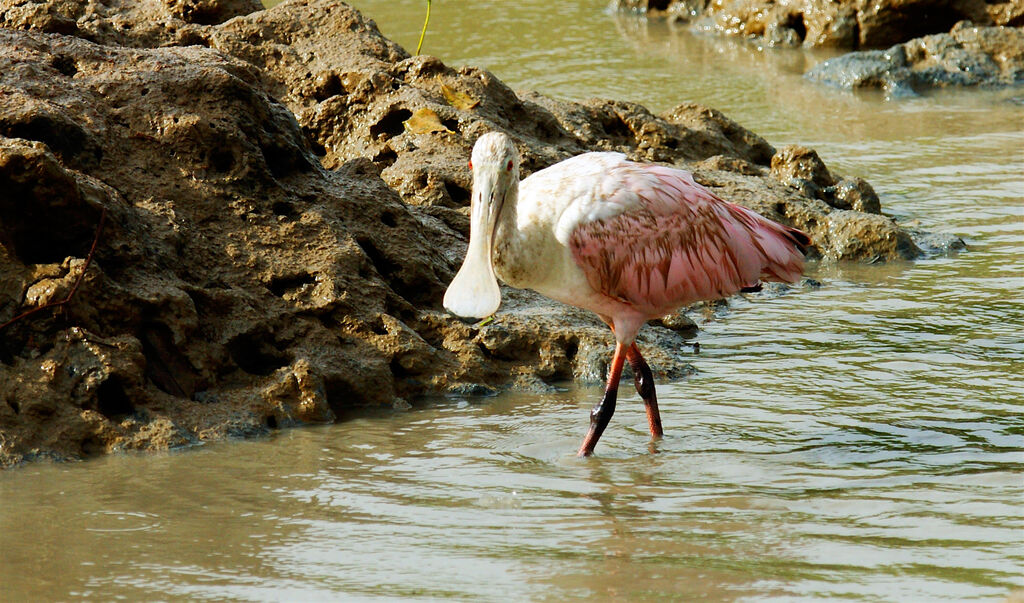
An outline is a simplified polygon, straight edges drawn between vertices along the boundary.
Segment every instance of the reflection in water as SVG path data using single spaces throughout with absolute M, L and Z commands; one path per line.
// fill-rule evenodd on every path
M 732 301 L 727 319 L 703 321 L 696 376 L 658 389 L 668 437 L 649 451 L 643 406 L 628 386 L 595 458 L 583 461 L 572 456 L 599 388 L 573 388 L 558 394 L 505 395 L 485 400 L 433 399 L 408 412 L 354 419 L 341 425 L 286 432 L 264 441 L 213 445 L 181 453 L 107 458 L 77 465 L 35 465 L 0 474 L 0 591 L 3 599 L 320 599 L 389 597 L 541 600 L 786 597 L 849 597 L 894 600 L 999 598 L 1024 587 L 1024 381 L 1024 257 L 1023 108 L 1006 100 L 1020 91 L 943 93 L 891 104 L 878 95 L 846 94 L 805 84 L 799 72 L 825 56 L 793 50 L 762 51 L 750 44 L 673 32 L 669 27 L 603 14 L 592 2 L 515 2 L 435 3 L 426 49 L 451 64 L 482 63 L 513 84 L 568 98 L 599 96 L 637 100 L 659 111 L 688 100 L 714 106 L 780 145 L 797 142 L 814 147 L 837 172 L 869 178 L 889 212 L 908 223 L 962 235 L 970 249 L 961 255 L 879 266 L 820 266 L 811 274 L 826 286 Z M 414 45 L 423 14 L 421 0 L 357 2 L 403 45 Z

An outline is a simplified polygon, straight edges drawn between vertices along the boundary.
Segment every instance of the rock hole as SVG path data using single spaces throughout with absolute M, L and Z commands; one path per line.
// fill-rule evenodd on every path
M 267 415 L 264 420 L 265 426 L 270 429 L 275 430 L 279 427 L 277 418 L 273 415 Z
M 406 303 L 421 306 L 440 303 L 444 288 L 439 287 L 441 281 L 432 267 L 427 265 L 419 271 L 410 271 L 409 276 L 397 282 L 391 282 L 391 287 L 402 299 Z M 399 318 L 407 318 L 406 314 L 400 314 Z
M 105 453 L 107 449 L 106 443 L 98 436 L 94 435 L 89 437 L 82 441 L 81 446 L 81 454 L 86 457 L 95 456 Z
M 178 40 L 178 45 L 185 47 L 190 46 L 194 46 L 209 47 L 209 41 L 199 33 L 191 30 L 182 33 Z
M 295 172 L 307 172 L 313 168 L 302 151 L 296 145 L 285 143 L 267 143 L 260 146 L 265 163 L 272 175 L 276 178 L 280 178 Z
M 370 135 L 372 139 L 384 138 L 385 139 L 400 135 L 404 130 L 404 122 L 412 116 L 412 112 L 405 108 L 401 109 L 394 109 L 390 111 L 377 123 L 370 127 Z
M 292 203 L 284 201 L 279 201 L 272 204 L 272 212 L 276 215 L 291 218 L 299 214 Z
M 317 77 L 316 87 L 314 91 L 314 97 L 319 103 L 331 97 L 343 94 L 345 93 L 341 80 L 337 73 L 331 73 Z
M 602 120 L 602 127 L 608 136 L 626 138 L 630 139 L 633 138 L 633 132 L 625 122 L 618 115 L 611 115 L 608 120 Z
M 180 397 L 191 398 L 194 393 L 193 383 L 194 375 L 191 366 L 174 343 L 174 338 L 169 328 L 164 324 L 152 321 L 147 321 L 142 324 L 138 337 L 142 345 L 146 363 L 145 374 L 148 380 L 165 393 Z
M 939 3 L 922 3 L 909 6 L 902 10 L 894 11 L 884 24 L 872 28 L 864 29 L 862 23 L 860 32 L 863 37 L 861 46 L 882 48 L 927 35 L 948 32 L 959 21 L 969 17 L 949 6 L 943 6 Z
M 649 11 L 663 11 L 668 10 L 671 0 L 648 0 L 647 5 Z
M 20 404 L 16 401 L 12 399 L 8 399 L 7 402 L 8 405 L 12 410 L 15 414 L 20 414 Z
M 135 408 L 128 397 L 119 378 L 111 377 L 104 381 L 97 390 L 97 409 L 102 415 L 115 422 L 119 422 L 131 415 L 135 412 Z
M 392 212 L 388 211 L 384 211 L 381 216 L 381 221 L 385 226 L 393 228 L 397 226 L 397 221 L 395 216 Z
M 56 55 L 51 61 L 51 66 L 62 74 L 68 77 L 74 76 L 78 70 L 74 59 L 67 55 Z
M 807 32 L 804 18 L 802 13 L 796 13 L 788 16 L 784 26 L 794 31 L 798 37 L 800 41 L 804 40 Z
M 774 207 L 775 212 L 784 217 L 787 215 L 787 209 L 785 204 L 780 202 L 775 204 Z
M 316 279 L 312 274 L 306 273 L 285 276 L 273 278 L 267 288 L 275 295 L 279 297 L 283 297 L 288 293 L 299 289 L 307 285 L 315 283 Z
M 219 173 L 227 173 L 234 167 L 235 161 L 235 156 L 229 149 L 215 149 L 210 152 L 208 156 L 208 162 L 212 171 Z
M 382 169 L 391 166 L 396 162 L 398 157 L 395 151 L 389 148 L 386 148 L 373 157 L 372 161 L 376 164 L 382 166 Z
M 221 7 L 221 3 L 217 2 L 203 3 L 194 2 L 186 4 L 184 3 L 178 7 L 177 16 L 189 23 L 200 25 L 217 25 L 225 21 L 232 16 L 230 11 Z
M 926 35 L 949 32 L 956 23 L 968 16 L 948 7 L 931 5 L 926 7 L 921 5 L 915 5 L 907 14 L 901 27 L 910 31 L 905 35 L 906 39 L 912 39 Z
M 325 377 L 325 392 L 328 404 L 331 409 L 339 421 L 352 414 L 353 407 L 363 405 L 364 401 L 360 395 L 355 392 L 359 391 L 345 378 L 338 376 Z
M 232 359 L 239 368 L 249 374 L 261 376 L 269 375 L 289 362 L 288 355 L 277 349 L 267 341 L 265 335 L 249 334 L 238 335 L 227 346 Z
M 369 238 L 363 237 L 359 237 L 355 240 L 369 258 L 379 274 L 383 277 L 387 277 L 398 271 L 401 267 L 399 264 L 393 261 L 380 251 L 374 243 Z
M 441 120 L 441 123 L 450 130 L 456 133 L 460 133 L 460 125 L 457 119 L 450 118 L 448 119 Z
M 572 362 L 578 353 L 579 347 L 579 341 L 575 338 L 571 338 L 568 342 L 565 348 L 565 355 L 568 361 Z
M 377 335 L 387 335 L 388 331 L 384 322 L 382 318 L 378 317 L 375 321 L 371 323 L 370 327 L 372 332 Z
M 395 379 L 403 379 L 411 375 L 410 374 L 409 371 L 402 367 L 398 357 L 393 357 L 389 364 L 389 368 L 392 374 Z
M 306 135 L 307 141 L 314 154 L 319 157 L 324 157 L 327 153 L 326 147 L 317 140 L 311 130 L 307 129 L 303 129 Z
M 358 276 L 362 279 L 369 279 L 375 277 L 374 271 L 371 270 L 372 263 L 368 261 L 364 262 L 361 262 L 358 269 Z
M 445 181 L 443 185 L 446 192 L 453 202 L 459 205 L 467 205 L 470 203 L 471 195 L 470 191 L 452 182 Z
M 9 251 L 25 264 L 61 263 L 67 256 L 86 257 L 91 246 L 100 214 L 84 204 L 68 207 L 75 199 L 40 198 L 32 191 L 19 184 L 12 186 L 0 178 L 0 237 L 9 247 Z M 2 198 L 7 196 L 10 201 L 18 200 L 18 203 L 7 206 Z M 61 190 L 59 186 L 51 190 Z
M 53 152 L 66 162 L 86 166 L 97 165 L 103 156 L 102 149 L 90 137 L 83 128 L 64 115 L 58 114 L 53 115 L 40 112 L 18 121 L 7 121 L 0 118 L 0 134 L 13 138 L 22 138 L 43 143 Z

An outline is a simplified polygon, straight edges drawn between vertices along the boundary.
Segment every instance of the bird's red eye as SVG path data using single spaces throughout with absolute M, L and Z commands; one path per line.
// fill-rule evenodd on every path
M 511 171 L 513 167 L 513 161 L 511 160 L 509 160 L 506 167 L 507 171 Z
M 468 163 L 468 166 L 471 171 L 473 169 L 473 165 L 471 159 Z

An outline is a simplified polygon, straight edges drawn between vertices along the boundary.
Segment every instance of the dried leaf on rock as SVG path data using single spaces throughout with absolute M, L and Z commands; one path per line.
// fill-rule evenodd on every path
M 422 134 L 444 132 L 451 132 L 440 120 L 437 114 L 432 110 L 428 108 L 420 108 L 408 119 L 403 123 L 407 131 L 416 134 Z
M 442 94 L 447 102 L 452 106 L 461 110 L 469 110 L 479 105 L 480 101 L 463 92 L 458 91 L 441 82 L 440 77 L 438 77 Z

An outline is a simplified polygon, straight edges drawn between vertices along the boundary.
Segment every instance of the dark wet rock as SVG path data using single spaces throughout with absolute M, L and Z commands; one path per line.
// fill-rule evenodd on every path
M 501 392 L 497 389 L 482 383 L 460 383 L 452 386 L 448 389 L 447 394 L 453 397 L 472 397 L 476 398 L 496 396 Z
M 699 162 L 694 173 L 696 181 L 714 190 L 728 190 L 726 198 L 747 206 L 767 217 L 783 223 L 796 224 L 811 236 L 814 245 L 824 259 L 837 260 L 856 258 L 863 261 L 910 259 L 920 256 L 922 252 L 915 243 L 912 235 L 887 216 L 837 208 L 835 198 L 809 180 L 796 178 L 783 181 L 733 172 L 703 169 Z
M 766 0 L 616 0 L 614 4 L 620 9 L 691 23 L 697 30 L 726 35 L 739 36 L 775 46 L 829 47 L 849 49 L 883 48 L 926 35 L 948 32 L 958 21 L 968 20 L 983 26 L 1004 26 L 1019 27 L 1024 25 L 1024 4 L 1018 0 L 881 0 L 874 2 L 859 0 L 806 0 L 801 2 Z
M 905 230 L 910 233 L 917 246 L 925 253 L 931 256 L 945 255 L 968 249 L 967 243 L 960 237 L 952 233 L 932 232 L 923 230 L 916 220 L 905 220 L 900 222 L 900 226 Z
M 846 89 L 877 88 L 894 95 L 913 95 L 916 91 L 932 88 L 954 86 L 989 86 L 1024 84 L 1024 28 L 1002 27 L 978 27 L 968 22 L 961 22 L 949 33 L 922 37 L 887 49 L 855 52 L 826 61 L 814 67 L 806 74 L 806 78 Z
M 470 178 L 466 165 L 473 141 L 484 132 L 503 129 L 516 140 L 527 174 L 582 151 L 600 149 L 687 167 L 717 194 L 807 231 L 813 237 L 812 257 L 852 260 L 912 258 L 919 253 L 906 230 L 876 212 L 877 199 L 866 182 L 834 175 L 809 150 L 776 149 L 714 109 L 689 104 L 656 116 L 637 104 L 595 99 L 577 104 L 512 90 L 490 73 L 474 67 L 451 68 L 432 57 L 411 57 L 354 10 L 335 0 L 296 0 L 256 13 L 251 2 L 181 1 L 130 3 L 28 2 L 0 0 L 0 237 L 0 324 L 24 312 L 64 298 L 81 282 L 71 302 L 4 327 L 0 341 L 0 466 L 31 458 L 78 458 L 112 450 L 172 447 L 215 438 L 259 434 L 291 425 L 334 421 L 357 406 L 400 407 L 419 394 L 511 385 L 537 390 L 564 380 L 601 381 L 610 357 L 611 333 L 594 315 L 545 300 L 532 292 L 506 289 L 504 307 L 488 325 L 463 321 L 441 310 L 441 297 L 466 248 Z M 693 331 L 686 317 L 674 315 L 642 331 L 639 342 L 658 376 L 681 377 L 694 370 L 685 361 Z M 419 131 L 406 125 L 409 116 L 431 110 L 441 126 Z M 102 215 L 105 220 L 93 262 L 85 264 Z M 451 103 L 452 90 L 472 101 Z
M 838 209 L 851 209 L 861 212 L 877 214 L 881 214 L 881 207 L 880 200 L 875 191 L 867 181 L 861 178 L 845 178 L 833 185 L 825 187 L 822 191 L 830 205 Z
M 842 210 L 854 210 L 867 213 L 880 214 L 881 208 L 879 198 L 869 183 L 862 178 L 843 178 L 837 181 L 814 150 L 796 145 L 791 145 L 780 149 L 771 159 L 771 174 L 779 180 L 798 190 L 806 196 L 822 200 L 832 207 Z
M 792 145 L 778 150 L 771 158 L 771 171 L 773 176 L 784 182 L 796 179 L 806 181 L 813 187 L 819 190 L 834 185 L 835 181 L 828 169 L 815 151 L 802 146 Z

